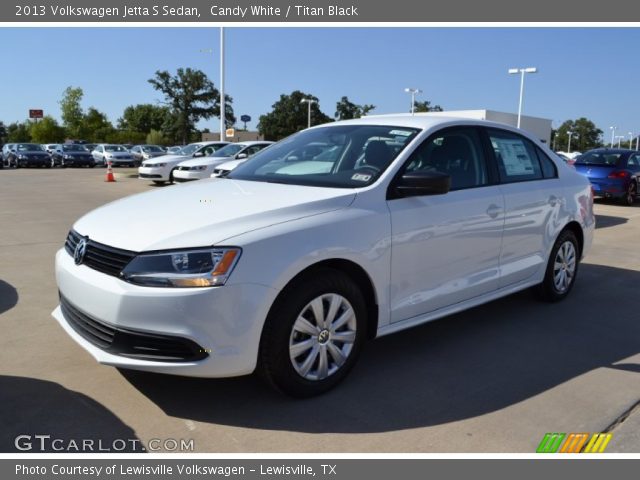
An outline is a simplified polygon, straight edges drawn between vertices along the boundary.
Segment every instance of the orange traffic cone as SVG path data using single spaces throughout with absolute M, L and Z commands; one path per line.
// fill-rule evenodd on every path
M 112 164 L 111 161 L 108 161 L 107 166 L 107 170 L 105 182 L 116 182 L 113 172 L 112 168 Z

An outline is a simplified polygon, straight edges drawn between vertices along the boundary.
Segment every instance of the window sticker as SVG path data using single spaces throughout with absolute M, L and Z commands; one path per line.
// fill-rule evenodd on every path
M 399 136 L 406 137 L 410 136 L 413 132 L 404 130 L 391 130 L 389 133 L 390 136 Z
M 366 182 L 370 180 L 372 176 L 371 175 L 365 174 L 355 173 L 351 178 L 352 180 Z
M 506 176 L 535 175 L 535 170 L 532 160 L 529 155 L 523 142 L 518 139 L 492 139 L 492 142 L 497 149 L 502 159 L 505 169 Z

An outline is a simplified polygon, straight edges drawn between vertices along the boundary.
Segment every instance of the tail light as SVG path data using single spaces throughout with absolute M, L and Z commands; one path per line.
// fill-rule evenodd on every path
M 629 177 L 629 173 L 625 171 L 615 171 L 611 173 L 608 176 L 609 179 L 624 179 Z

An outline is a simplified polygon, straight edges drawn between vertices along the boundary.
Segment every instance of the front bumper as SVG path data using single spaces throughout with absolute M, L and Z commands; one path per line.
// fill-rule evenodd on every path
M 210 171 L 206 170 L 187 170 L 189 171 L 181 170 L 174 170 L 174 180 L 180 182 L 198 180 L 200 179 L 209 178 Z
M 274 288 L 253 284 L 230 284 L 220 287 L 184 289 L 144 287 L 133 285 L 111 276 L 93 270 L 84 265 L 77 266 L 66 250 L 60 249 L 56 256 L 56 279 L 61 296 L 78 311 L 116 330 L 131 331 L 142 334 L 177 337 L 194 343 L 202 348 L 209 356 L 198 361 L 168 361 L 134 358 L 109 351 L 88 340 L 73 327 L 70 318 L 66 318 L 62 308 L 58 306 L 52 314 L 68 334 L 100 363 L 124 368 L 199 377 L 227 377 L 248 374 L 255 369 L 261 332 L 266 315 L 278 292 Z
M 170 170 L 164 167 L 146 167 L 142 166 L 138 168 L 138 172 L 139 178 L 144 179 L 148 179 L 160 181 L 169 181 Z

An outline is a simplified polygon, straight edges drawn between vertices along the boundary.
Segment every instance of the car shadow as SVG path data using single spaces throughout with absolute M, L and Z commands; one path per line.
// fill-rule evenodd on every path
M 4 313 L 14 307 L 18 302 L 18 298 L 19 298 L 17 290 L 13 286 L 6 282 L 0 279 L 0 314 Z
M 553 304 L 538 301 L 531 291 L 525 291 L 441 320 L 373 341 L 368 345 L 350 376 L 337 388 L 320 397 L 304 400 L 294 400 L 273 392 L 254 377 L 230 379 L 198 379 L 129 371 L 121 371 L 128 381 L 170 416 L 212 423 L 253 428 L 314 433 L 363 433 L 395 431 L 453 422 L 489 413 L 518 403 L 595 369 L 613 366 L 617 362 L 640 352 L 640 323 L 632 309 L 620 309 L 618 314 L 612 315 L 611 305 L 624 305 L 636 293 L 640 272 L 596 265 L 582 264 L 575 288 L 565 301 Z
M 108 453 L 106 449 L 113 448 L 112 452 L 141 452 L 142 447 L 133 430 L 106 408 L 92 399 L 80 393 L 69 390 L 56 383 L 32 378 L 9 376 L 0 376 L 0 432 L 0 452 L 9 453 L 21 452 L 28 453 L 52 452 L 69 453 Z M 90 448 L 88 443 L 82 444 L 87 441 L 94 441 Z M 79 450 L 73 447 L 72 440 L 78 446 Z M 35 436 L 50 436 L 45 438 Z
M 627 223 L 629 219 L 615 216 L 602 215 L 596 214 L 596 229 L 606 228 L 615 226 Z

